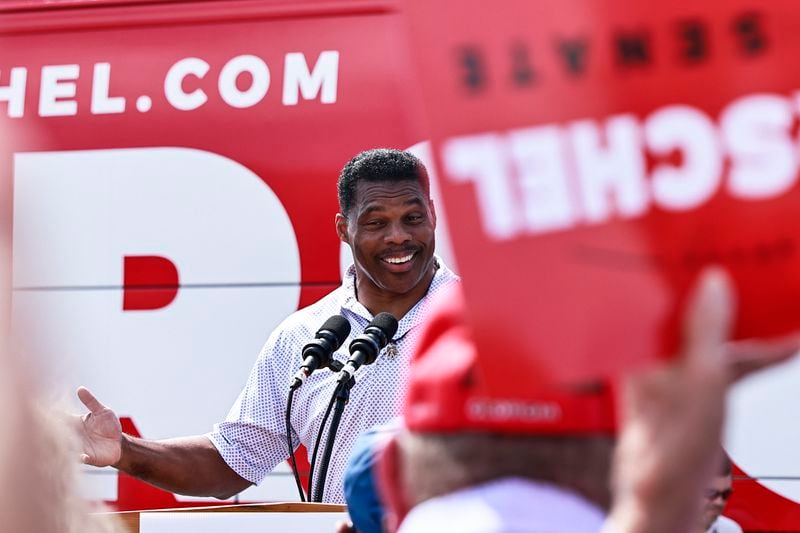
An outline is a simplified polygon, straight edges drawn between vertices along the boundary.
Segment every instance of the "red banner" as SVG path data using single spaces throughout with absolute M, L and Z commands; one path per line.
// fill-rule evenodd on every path
M 739 338 L 780 334 L 800 326 L 800 244 L 797 134 L 800 73 L 786 61 L 800 53 L 800 12 L 793 1 L 636 2 L 628 1 L 583 2 L 567 0 L 485 2 L 478 0 L 458 2 L 410 0 L 407 4 L 412 43 L 433 132 L 433 143 L 455 250 L 478 346 L 482 354 L 513 353 L 512 364 L 486 365 L 487 381 L 501 383 L 507 396 L 544 384 L 572 384 L 609 376 L 647 361 L 675 353 L 680 313 L 687 291 L 704 265 L 723 265 L 734 278 L 739 306 L 734 335 Z

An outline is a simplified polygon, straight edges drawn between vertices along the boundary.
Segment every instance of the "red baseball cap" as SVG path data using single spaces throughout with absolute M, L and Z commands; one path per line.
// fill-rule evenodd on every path
M 528 376 L 515 370 L 515 361 L 520 355 L 511 353 L 478 353 L 465 317 L 463 293 L 457 285 L 442 291 L 432 303 L 411 365 L 410 380 L 404 414 L 406 426 L 412 431 L 431 432 L 481 431 L 514 434 L 564 434 L 613 433 L 615 429 L 613 391 L 610 383 L 596 383 L 573 389 L 531 389 L 529 394 L 511 396 L 503 391 L 510 382 L 518 386 Z M 484 370 L 491 364 L 505 368 L 503 383 L 488 382 Z M 525 387 L 513 387 L 515 391 Z

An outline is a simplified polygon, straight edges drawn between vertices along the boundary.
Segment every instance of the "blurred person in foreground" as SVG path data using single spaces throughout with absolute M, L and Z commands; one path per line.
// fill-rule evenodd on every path
M 105 510 L 91 505 L 82 497 L 80 485 L 77 436 L 72 434 L 62 415 L 39 404 L 36 384 L 29 378 L 29 369 L 10 353 L 9 345 L 3 340 L 0 350 L 0 425 L 3 429 L 0 440 L 0 531 L 27 533 L 110 533 L 122 531 L 114 519 L 107 515 L 89 513 Z
M 707 485 L 717 464 L 726 390 L 733 381 L 751 372 L 790 358 L 798 348 L 797 336 L 771 341 L 726 343 L 734 313 L 733 292 L 728 278 L 719 270 L 710 269 L 702 275 L 685 311 L 682 350 L 674 360 L 626 378 L 622 386 L 622 429 L 616 445 L 606 415 L 610 405 L 609 390 L 586 391 L 586 396 L 532 393 L 529 398 L 504 398 L 481 380 L 480 364 L 500 364 L 509 368 L 508 380 L 513 378 L 513 358 L 498 354 L 480 360 L 463 318 L 463 304 L 458 293 L 441 300 L 425 330 L 413 365 L 405 414 L 406 428 L 386 446 L 378 463 L 385 530 L 407 533 L 430 531 L 491 532 L 584 532 L 588 531 L 670 533 L 694 531 L 700 521 L 701 503 L 697 497 Z M 594 418 L 594 429 L 584 420 L 580 428 L 571 426 L 570 419 L 588 416 Z
M 726 505 L 733 492 L 732 481 L 732 464 L 727 455 L 723 452 L 720 467 L 716 473 L 709 481 L 703 493 L 703 509 L 698 533 L 742 533 L 742 529 L 734 520 L 722 515 Z

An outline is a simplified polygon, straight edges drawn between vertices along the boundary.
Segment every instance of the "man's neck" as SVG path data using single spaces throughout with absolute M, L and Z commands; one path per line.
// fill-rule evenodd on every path
M 415 288 L 404 294 L 394 294 L 378 291 L 366 280 L 362 281 L 356 274 L 355 287 L 357 300 L 374 316 L 382 312 L 388 312 L 400 320 L 421 300 L 426 296 L 439 265 L 434 262 L 429 272 Z

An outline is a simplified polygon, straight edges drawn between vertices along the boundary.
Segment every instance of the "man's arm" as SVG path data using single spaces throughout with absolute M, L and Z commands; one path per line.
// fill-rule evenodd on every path
M 77 392 L 79 398 L 90 411 L 85 415 L 74 417 L 74 426 L 82 441 L 83 452 L 81 458 L 84 463 L 96 466 L 112 466 L 135 477 L 168 491 L 195 496 L 211 496 L 223 499 L 235 495 L 252 484 L 240 476 L 228 466 L 210 440 L 204 436 L 195 436 L 156 441 L 137 438 L 122 433 L 119 417 L 110 409 L 97 400 L 88 389 L 81 387 Z
M 237 474 L 223 459 L 217 449 L 206 436 L 194 436 L 155 441 L 138 438 L 123 434 L 121 440 L 121 457 L 114 467 L 135 477 L 165 490 L 182 494 L 196 496 L 211 496 L 222 499 L 230 498 L 252 484 Z

